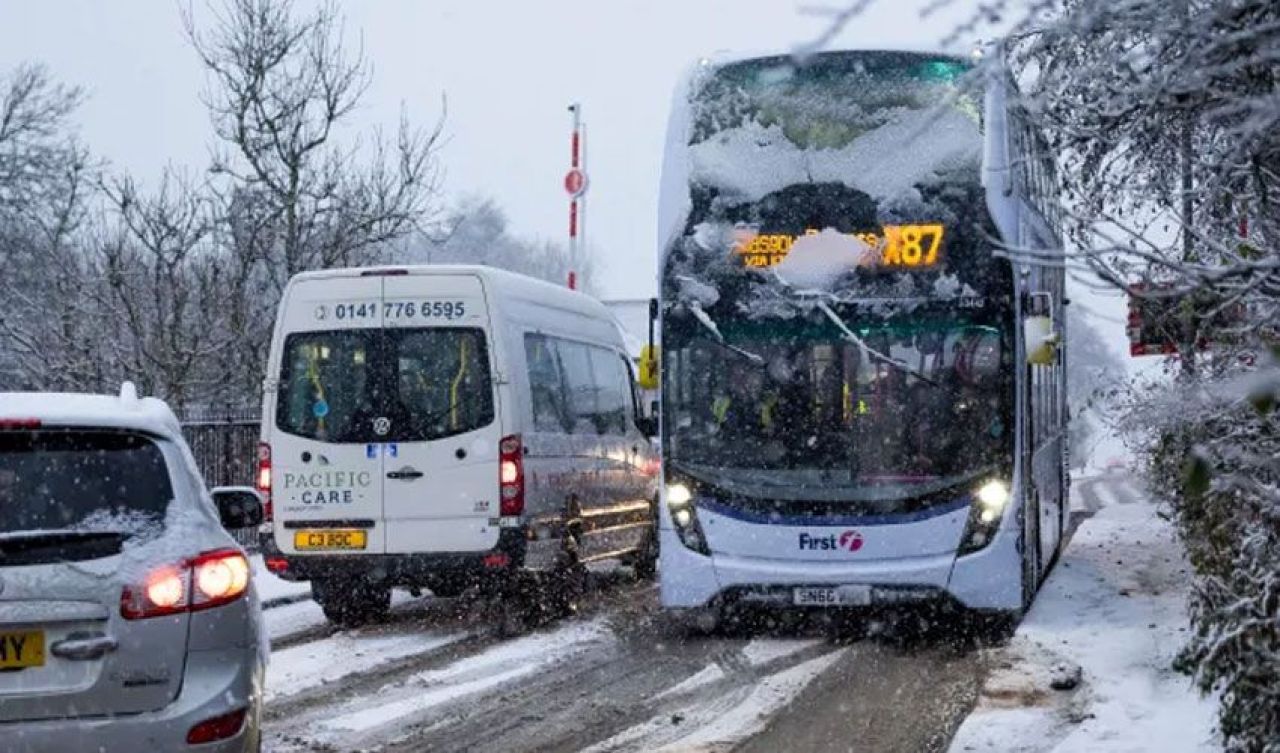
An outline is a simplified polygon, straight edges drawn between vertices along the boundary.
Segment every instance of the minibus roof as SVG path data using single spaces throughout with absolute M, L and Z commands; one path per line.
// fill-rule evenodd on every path
M 483 265 L 443 264 L 425 265 L 391 265 L 310 271 L 297 274 L 290 280 L 290 287 L 301 282 L 376 276 L 434 276 L 471 275 L 481 278 L 491 296 L 501 299 L 515 299 L 538 303 L 554 308 L 566 309 L 594 317 L 613 321 L 613 315 L 600 301 L 581 292 L 525 275 Z

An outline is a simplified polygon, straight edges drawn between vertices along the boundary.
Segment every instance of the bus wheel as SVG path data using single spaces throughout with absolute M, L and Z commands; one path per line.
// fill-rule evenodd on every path
M 663 613 L 666 631 L 680 637 L 702 637 L 714 635 L 722 630 L 725 626 L 726 617 L 724 607 L 719 604 L 713 604 L 703 607 L 673 610 L 668 610 Z
M 1030 608 L 1037 592 L 1040 580 L 1040 538 L 1039 525 L 1040 517 L 1038 499 L 1034 509 L 1026 511 L 1024 515 L 1024 535 L 1022 559 L 1021 594 L 1021 616 L 1025 615 Z
M 329 621 L 340 627 L 356 627 L 384 619 L 390 610 L 391 587 L 384 583 L 374 583 L 362 578 L 323 578 L 312 580 L 312 595 Z

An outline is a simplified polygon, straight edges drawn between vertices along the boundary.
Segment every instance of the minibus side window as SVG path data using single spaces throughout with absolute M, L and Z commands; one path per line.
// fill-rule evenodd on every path
M 626 433 L 627 410 L 626 405 L 629 386 L 624 365 L 615 353 L 603 348 L 590 347 L 590 353 L 593 374 L 596 380 L 597 402 L 596 410 L 593 419 L 599 434 L 622 435 Z
M 598 398 L 598 385 L 592 373 L 589 347 L 583 344 L 564 340 L 557 340 L 556 344 L 560 363 L 565 380 L 572 420 L 571 425 L 573 434 L 600 434 L 596 421 Z
M 554 433 L 568 433 L 571 428 L 564 385 L 553 341 L 543 335 L 526 334 L 524 339 L 529 380 L 533 424 L 536 431 Z

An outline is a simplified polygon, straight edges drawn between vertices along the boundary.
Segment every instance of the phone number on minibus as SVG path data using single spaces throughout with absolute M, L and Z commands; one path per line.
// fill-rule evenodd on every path
M 377 319 L 380 305 L 383 320 L 408 319 L 432 319 L 455 320 L 466 317 L 466 305 L 464 301 L 457 300 L 447 301 L 425 301 L 364 302 L 347 302 L 334 304 L 332 312 L 334 319 L 341 320 Z M 316 318 L 323 320 L 328 318 L 329 312 L 325 306 L 321 306 L 316 309 Z

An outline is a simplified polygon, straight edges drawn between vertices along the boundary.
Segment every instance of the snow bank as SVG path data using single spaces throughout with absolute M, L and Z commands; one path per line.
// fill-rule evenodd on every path
M 1080 528 L 1009 646 L 992 652 L 993 671 L 984 686 L 977 708 L 962 725 L 950 746 L 952 753 L 975 751 L 1079 753 L 1101 751 L 1214 751 L 1220 748 L 1214 732 L 1216 706 L 1212 699 L 1201 698 L 1188 679 L 1170 669 L 1174 656 L 1185 641 L 1188 620 L 1185 607 L 1190 571 L 1170 524 L 1157 517 L 1155 507 L 1145 502 L 1105 507 Z M 1068 678 L 1079 669 L 1080 683 L 1074 690 L 1052 690 L 1053 679 Z

